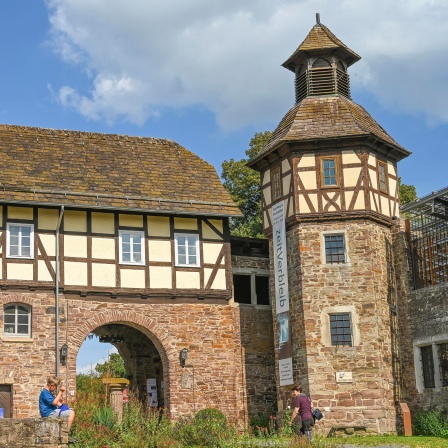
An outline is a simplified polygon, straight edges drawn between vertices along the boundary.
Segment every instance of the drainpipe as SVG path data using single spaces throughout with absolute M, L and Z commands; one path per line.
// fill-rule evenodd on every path
M 59 231 L 63 216 L 64 212 L 64 207 L 62 204 L 60 212 L 59 218 L 56 230 L 56 234 L 55 255 L 56 259 L 55 264 L 55 300 L 56 304 L 55 315 L 55 333 L 56 367 L 56 377 L 59 377 L 60 352 L 59 345 L 59 284 L 60 274 L 59 251 Z

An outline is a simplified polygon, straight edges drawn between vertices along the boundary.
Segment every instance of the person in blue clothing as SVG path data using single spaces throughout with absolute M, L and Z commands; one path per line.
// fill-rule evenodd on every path
M 53 376 L 47 377 L 47 385 L 43 389 L 39 397 L 39 407 L 41 418 L 63 418 L 68 420 L 68 430 L 70 431 L 75 415 L 74 411 L 70 409 L 63 410 L 59 409 L 62 402 L 62 396 L 65 391 L 65 387 L 61 385 L 56 395 L 56 391 L 60 383 L 59 379 Z

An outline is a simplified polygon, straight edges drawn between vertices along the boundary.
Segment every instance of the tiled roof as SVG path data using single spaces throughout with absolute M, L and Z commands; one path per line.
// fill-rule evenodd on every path
M 283 65 L 286 68 L 292 69 L 291 63 L 300 53 L 311 52 L 320 52 L 339 49 L 345 53 L 348 64 L 350 65 L 359 60 L 360 56 L 348 47 L 333 34 L 325 25 L 318 23 L 311 30 L 305 39 Z
M 214 168 L 196 155 L 171 140 L 84 132 L 4 125 L 0 125 L 0 201 L 5 202 L 25 201 L 43 204 L 127 209 L 170 213 L 240 216 L 240 212 L 223 186 Z
M 387 133 L 368 113 L 364 108 L 343 96 L 336 95 L 323 97 L 307 97 L 288 111 L 274 132 L 271 138 L 262 151 L 249 165 L 253 165 L 256 161 L 261 159 L 278 146 L 284 142 L 304 142 L 312 140 L 362 136 L 373 136 L 393 147 L 402 159 L 411 153 L 396 143 Z

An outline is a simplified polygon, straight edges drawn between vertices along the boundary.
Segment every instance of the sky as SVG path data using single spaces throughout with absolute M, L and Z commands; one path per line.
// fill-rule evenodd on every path
M 352 99 L 363 106 L 400 145 L 411 151 L 412 155 L 398 164 L 403 183 L 415 185 L 420 197 L 448 186 L 446 171 L 448 164 L 448 57 L 448 37 L 448 0 L 187 0 L 1 0 L 0 5 L 0 123 L 95 132 L 157 137 L 174 140 L 212 164 L 220 175 L 223 160 L 243 158 L 253 133 L 274 129 L 294 102 L 293 73 L 280 66 L 295 50 L 315 24 L 315 13 L 320 13 L 320 20 L 343 42 L 363 58 L 350 68 Z M 94 356 L 106 357 L 111 346 L 99 353 L 83 347 L 78 357 L 80 368 L 90 366 Z

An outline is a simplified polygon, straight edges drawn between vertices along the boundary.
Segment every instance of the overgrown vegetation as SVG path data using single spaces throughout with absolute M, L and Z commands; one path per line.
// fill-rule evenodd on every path
M 448 418 L 446 410 L 441 411 L 439 410 L 433 409 L 426 411 L 422 411 L 416 414 L 413 418 L 413 431 L 415 435 L 429 436 L 444 437 L 448 437 Z M 448 447 L 448 439 L 446 444 Z

